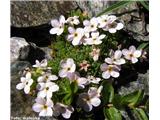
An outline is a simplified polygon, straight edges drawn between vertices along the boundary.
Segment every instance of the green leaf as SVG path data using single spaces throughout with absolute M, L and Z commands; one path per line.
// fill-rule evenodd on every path
M 102 15 L 102 14 L 111 12 L 112 11 L 123 7 L 133 2 L 131 1 L 121 1 L 119 2 L 118 2 L 109 7 L 97 15 L 98 16 Z
M 143 109 L 139 108 L 134 108 L 132 111 L 138 119 L 139 120 L 148 120 L 148 118 L 146 114 Z
M 122 120 L 122 117 L 119 111 L 114 107 L 109 107 L 111 108 L 105 108 L 103 109 L 104 115 L 107 120 Z
M 72 94 L 66 94 L 63 99 L 62 102 L 67 105 L 70 105 L 72 102 L 73 98 Z
M 142 100 L 144 95 L 144 91 L 143 90 L 139 90 L 137 91 L 136 91 L 132 93 L 121 97 L 120 104 L 125 105 L 127 105 L 131 107 L 139 104 Z
M 149 6 L 147 2 L 145 1 L 139 1 L 143 7 L 147 9 L 149 12 Z
M 105 81 L 103 84 L 102 97 L 103 95 L 102 99 L 104 104 L 106 104 L 111 103 L 114 97 L 114 89 L 111 83 L 108 83 L 108 81 Z
M 140 49 L 138 50 L 143 49 L 149 45 L 148 41 L 147 43 L 143 43 L 139 45 L 137 49 Z
M 71 88 L 72 94 L 75 94 L 78 90 L 78 86 L 76 82 L 72 82 L 70 86 Z

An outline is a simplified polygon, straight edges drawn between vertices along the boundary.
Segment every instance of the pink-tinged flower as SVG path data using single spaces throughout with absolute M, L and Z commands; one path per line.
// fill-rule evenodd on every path
M 104 15 L 98 18 L 99 24 L 99 28 L 101 28 L 105 31 L 109 31 L 110 33 L 114 33 L 118 30 L 122 29 L 124 26 L 123 24 L 119 22 L 119 23 L 115 21 L 117 20 L 116 16 L 112 15 L 107 16 L 109 15 Z
M 47 60 L 45 59 L 40 62 L 37 60 L 34 62 L 37 64 L 33 65 L 33 67 L 38 68 L 46 68 L 48 63 L 47 64 Z
M 39 113 L 39 116 L 52 116 L 53 112 L 52 110 L 53 104 L 53 103 L 51 99 L 47 99 L 47 100 L 43 98 L 38 97 L 35 99 L 36 103 L 34 103 L 33 107 L 32 105 L 32 108 L 34 111 Z
M 67 39 L 68 41 L 72 41 L 72 45 L 77 46 L 75 45 L 80 45 L 82 42 L 81 41 L 84 35 L 84 29 L 83 28 L 79 28 L 75 29 L 73 27 L 69 27 L 68 30 L 70 34 L 68 35 Z
M 120 73 L 119 75 L 120 68 L 118 66 L 114 65 L 108 65 L 105 63 L 103 63 L 100 68 L 101 68 L 101 71 L 103 71 L 102 76 L 104 79 L 109 79 L 111 76 L 115 78 L 119 77 Z
M 91 111 L 93 107 L 94 105 L 94 107 L 98 107 L 101 103 L 100 96 L 100 94 L 103 88 L 103 86 L 100 86 L 98 89 L 94 87 L 89 88 L 88 93 L 81 93 L 79 96 L 77 103 L 77 105 L 81 107 L 87 112 Z
M 74 108 L 71 106 L 65 105 L 61 103 L 56 103 L 53 108 L 53 115 L 55 116 L 59 116 L 61 113 L 62 115 L 65 119 L 69 119 L 72 113 L 74 112 Z
M 85 60 L 84 59 L 82 63 L 80 63 L 80 70 L 85 70 L 87 73 L 88 67 L 90 67 L 90 63 L 89 65 L 88 62 Z
M 37 96 L 42 98 L 46 97 L 47 98 L 51 98 L 52 97 L 52 93 L 58 91 L 59 89 L 59 87 L 56 83 L 52 82 L 49 82 L 45 83 L 41 83 L 37 84 L 41 86 L 40 87 L 39 90 L 41 91 L 39 91 Z
M 62 14 L 59 19 L 59 21 L 56 19 L 51 20 L 51 24 L 53 28 L 50 30 L 50 34 L 54 34 L 61 35 L 62 34 L 64 30 L 64 26 L 66 22 L 65 18 Z
M 21 83 L 20 83 L 16 85 L 16 89 L 20 90 L 23 89 L 24 89 L 25 94 L 28 94 L 30 91 L 30 86 L 32 85 L 33 81 L 33 79 L 31 77 L 31 73 L 29 72 L 27 72 L 25 77 L 21 77 Z
M 79 73 L 73 72 L 75 73 L 69 73 L 67 77 L 68 77 L 68 79 L 72 82 L 76 82 L 79 88 L 83 89 L 84 87 L 85 89 L 85 85 L 89 82 L 88 81 L 85 77 L 80 77 Z
M 99 83 L 101 80 L 101 78 L 92 76 L 88 76 L 87 79 L 89 83 L 99 84 Z
M 97 49 L 95 47 L 89 55 L 94 58 L 92 59 L 95 61 L 99 60 L 98 59 L 100 54 L 100 49 Z
M 46 73 L 42 75 L 43 76 L 38 77 L 37 81 L 40 82 L 48 82 L 57 80 L 59 78 L 55 75 L 50 74 L 52 73 Z
M 66 78 L 68 73 L 72 73 L 75 72 L 76 68 L 76 66 L 73 59 L 71 58 L 66 59 L 68 60 L 63 60 L 60 62 L 61 70 L 59 72 L 59 76 L 63 78 L 64 78 L 65 76 Z
M 141 50 L 136 50 L 135 46 L 131 46 L 130 45 L 129 50 L 125 49 L 122 50 L 122 52 L 124 56 L 127 60 L 131 60 L 132 63 L 134 63 L 138 62 L 138 58 L 141 56 L 142 52 Z
M 87 44 L 90 45 L 98 45 L 102 43 L 102 39 L 104 39 L 106 35 L 102 34 L 103 35 L 99 35 L 99 32 L 92 32 L 91 34 L 91 38 L 87 38 L 85 39 Z
M 80 17 L 78 16 L 72 16 L 74 17 L 70 17 L 66 20 L 67 22 L 68 23 L 72 25 L 78 25 L 80 23 L 78 18 Z
M 116 50 L 116 51 L 112 53 L 111 58 L 107 57 L 109 58 L 105 58 L 105 62 L 109 64 L 121 65 L 125 63 L 125 59 L 120 57 L 122 57 L 122 51 L 118 50 Z
M 97 27 L 98 23 L 97 18 L 93 17 L 89 22 L 89 20 L 85 20 L 84 19 L 83 24 L 85 27 L 84 26 L 85 31 L 92 32 L 97 30 Z

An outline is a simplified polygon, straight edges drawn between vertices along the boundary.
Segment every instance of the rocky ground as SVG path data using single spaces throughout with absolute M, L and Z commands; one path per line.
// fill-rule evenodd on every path
M 11 36 L 17 38 L 11 38 L 11 95 L 11 116 L 15 117 L 16 115 L 21 117 L 26 116 L 37 116 L 31 109 L 31 105 L 34 101 L 30 97 L 26 96 L 21 92 L 17 91 L 15 87 L 18 82 L 19 82 L 19 78 L 21 73 L 19 71 L 23 70 L 24 68 L 29 67 L 33 64 L 36 59 L 41 60 L 45 58 L 51 59 L 51 50 L 47 46 L 48 43 L 46 41 L 46 46 L 42 46 L 43 43 L 38 43 L 39 38 L 46 38 L 42 36 L 38 37 L 34 35 L 35 39 L 30 38 L 21 36 L 13 36 L 17 34 L 13 34 L 18 28 L 16 27 L 25 27 L 36 26 L 40 25 L 43 28 L 41 25 L 44 24 L 48 24 L 51 19 L 59 17 L 62 13 L 64 15 L 68 14 L 71 10 L 79 8 L 88 12 L 90 16 L 95 16 L 101 11 L 115 2 L 107 2 L 95 0 L 94 2 L 84 1 L 86 2 L 64 1 L 60 2 L 44 1 L 32 1 L 28 2 L 24 1 L 11 1 L 11 27 L 12 25 L 11 32 Z M 148 41 L 148 23 L 147 18 L 148 16 L 143 13 L 139 12 L 140 6 L 139 8 L 135 2 L 127 6 L 123 9 L 117 11 L 113 11 L 113 14 L 116 14 L 123 20 L 125 25 L 125 29 L 129 34 L 133 36 L 135 40 L 140 41 Z M 148 96 L 148 72 L 144 73 L 138 74 L 138 80 L 132 82 L 127 85 L 120 88 L 119 91 L 120 94 L 125 94 L 134 91 L 138 89 L 145 89 L 145 92 Z M 129 116 L 124 114 L 126 120 L 130 120 Z M 51 120 L 54 118 L 44 118 Z M 50 39 L 48 36 L 46 40 Z M 39 42 L 44 41 L 43 39 Z M 48 32 L 47 35 L 50 36 Z M 21 32 L 18 33 L 21 34 Z

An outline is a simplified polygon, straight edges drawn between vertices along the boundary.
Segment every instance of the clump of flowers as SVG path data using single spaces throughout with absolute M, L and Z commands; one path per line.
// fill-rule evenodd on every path
M 33 111 L 39 113 L 39 116 L 52 116 L 56 117 L 62 115 L 65 119 L 69 119 L 74 111 L 76 111 L 79 107 L 83 109 L 87 112 L 89 112 L 93 109 L 100 106 L 102 102 L 101 99 L 103 97 L 101 94 L 104 87 L 103 84 L 104 81 L 109 81 L 111 77 L 112 79 L 116 79 L 120 76 L 121 66 L 122 66 L 128 63 L 135 64 L 141 56 L 142 52 L 141 50 L 137 50 L 133 45 L 129 47 L 129 49 L 118 50 L 112 51 L 109 55 L 106 50 L 107 57 L 101 54 L 101 46 L 105 40 L 108 34 L 116 33 L 117 30 L 121 30 L 124 25 L 120 22 L 118 22 L 117 17 L 113 15 L 103 15 L 99 17 L 94 17 L 90 19 L 86 19 L 82 21 L 79 16 L 72 16 L 66 19 L 61 14 L 59 20 L 55 19 L 50 21 L 53 28 L 48 32 L 54 35 L 61 36 L 64 32 L 65 38 L 65 42 L 71 46 L 77 51 L 82 48 L 81 45 L 85 48 L 90 47 L 91 51 L 87 53 L 87 57 L 79 61 L 75 60 L 79 58 L 66 57 L 58 61 L 58 71 L 55 73 L 51 70 L 55 67 L 54 64 L 50 66 L 47 60 L 45 59 L 41 61 L 36 60 L 35 63 L 29 71 L 21 78 L 21 82 L 15 87 L 19 90 L 24 89 L 25 94 L 33 93 L 34 92 L 35 102 L 32 107 Z M 86 54 L 85 51 L 81 54 Z M 53 62 L 56 58 L 52 60 Z M 78 49 L 78 45 L 80 46 Z M 100 74 L 96 73 L 100 72 Z

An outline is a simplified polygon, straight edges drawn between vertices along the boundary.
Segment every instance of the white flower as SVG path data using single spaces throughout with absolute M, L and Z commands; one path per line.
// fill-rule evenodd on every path
M 119 77 L 120 73 L 119 75 L 120 68 L 118 66 L 114 65 L 108 65 L 105 63 L 104 62 L 101 66 L 101 71 L 103 71 L 102 76 L 104 79 L 109 79 L 110 77 L 111 76 L 115 78 Z
M 45 99 L 39 97 L 35 99 L 36 103 L 35 102 L 33 106 L 32 107 L 32 108 L 34 111 L 39 113 L 39 116 L 52 116 L 53 112 L 52 110 L 53 104 L 52 100 L 50 99 L 45 100 Z
M 40 63 L 37 59 L 35 62 L 36 62 L 35 66 L 34 64 L 33 67 L 38 68 L 43 68 L 47 67 L 47 63 L 48 64 L 46 59 L 42 60 Z
M 54 34 L 61 35 L 62 34 L 64 30 L 64 26 L 66 22 L 65 18 L 62 14 L 59 19 L 59 22 L 57 19 L 51 20 L 51 24 L 53 28 L 50 30 L 50 34 Z
M 98 22 L 98 27 L 101 28 L 105 27 L 107 25 L 108 19 L 108 15 L 103 15 L 97 18 Z
M 111 16 L 108 16 L 107 21 L 107 25 L 101 29 L 105 30 L 103 31 L 109 31 L 110 33 L 114 33 L 118 30 L 122 29 L 122 28 L 125 26 L 121 23 L 116 22 L 117 18 L 117 17 L 113 15 L 109 15 Z
M 118 50 L 117 49 L 114 53 L 113 51 L 111 58 L 107 57 L 109 58 L 105 58 L 105 62 L 109 64 L 121 65 L 125 63 L 125 59 L 121 58 L 122 56 L 122 51 Z
M 61 103 L 56 103 L 53 108 L 53 115 L 55 116 L 59 116 L 61 113 L 62 115 L 65 119 L 69 119 L 71 115 L 74 111 L 74 108 L 72 106 L 68 106 Z
M 70 34 L 68 35 L 67 39 L 68 41 L 72 41 L 72 45 L 76 46 L 77 45 L 81 44 L 81 39 L 82 39 L 84 35 L 84 31 L 83 28 L 77 28 L 76 31 L 73 27 L 69 27 L 68 30 Z
M 60 64 L 61 68 L 62 68 L 59 72 L 59 76 L 63 78 L 67 76 L 68 72 L 69 73 L 75 72 L 76 66 L 73 59 L 71 58 L 66 59 L 68 60 L 62 60 Z
M 99 84 L 99 83 L 101 80 L 101 78 L 96 77 L 92 76 L 88 76 L 87 79 L 89 82 L 90 83 Z
M 90 54 L 91 57 L 93 57 L 93 60 L 96 61 L 98 60 L 100 53 L 100 49 L 98 49 L 94 48 Z
M 100 93 L 101 93 L 103 87 L 101 85 L 98 89 L 94 87 L 89 88 L 88 93 L 82 93 L 80 94 L 77 102 L 78 106 L 82 107 L 86 112 L 88 112 L 92 110 L 93 106 L 96 107 L 100 105 L 101 101 L 99 97 L 100 97 Z
M 85 25 L 84 29 L 89 32 L 92 32 L 97 30 L 97 27 L 98 23 L 97 18 L 93 17 L 90 21 L 88 20 L 84 20 L 83 23 L 84 27 Z
M 87 44 L 90 45 L 98 45 L 102 43 L 102 39 L 104 39 L 106 35 L 102 34 L 103 35 L 99 35 L 99 32 L 92 32 L 91 34 L 91 38 L 87 38 L 85 39 Z
M 132 63 L 134 63 L 138 62 L 138 58 L 141 56 L 142 52 L 141 50 L 136 50 L 135 46 L 131 46 L 130 45 L 129 50 L 125 49 L 122 50 L 122 52 L 124 56 L 127 60 L 131 60 Z
M 78 19 L 80 17 L 78 16 L 72 16 L 74 17 L 70 17 L 66 20 L 68 24 L 69 23 L 72 25 L 78 25 L 80 23 Z
M 38 77 L 37 81 L 40 82 L 48 82 L 53 81 L 58 79 L 59 78 L 55 75 L 50 74 L 52 73 L 46 73 L 42 75 L 43 76 Z
M 85 84 L 86 85 L 88 81 L 85 77 L 81 77 L 80 78 L 79 73 L 74 73 L 76 72 L 68 74 L 68 76 L 67 76 L 71 82 L 76 82 L 79 88 L 85 88 Z
M 33 81 L 33 79 L 31 79 L 31 73 L 29 72 L 28 71 L 25 77 L 21 77 L 21 83 L 17 84 L 16 87 L 18 90 L 24 89 L 24 91 L 27 95 L 30 91 L 30 86 L 32 85 Z
M 45 83 L 41 83 L 37 84 L 40 85 L 39 91 L 40 90 L 38 93 L 38 97 L 42 97 L 42 98 L 46 97 L 47 98 L 51 98 L 52 97 L 52 93 L 58 91 L 59 90 L 59 86 L 53 82 L 49 82 Z
M 85 60 L 84 59 L 82 63 L 80 63 L 80 70 L 85 70 L 87 73 L 88 67 L 90 67 L 90 64 L 87 63 L 89 62 Z

